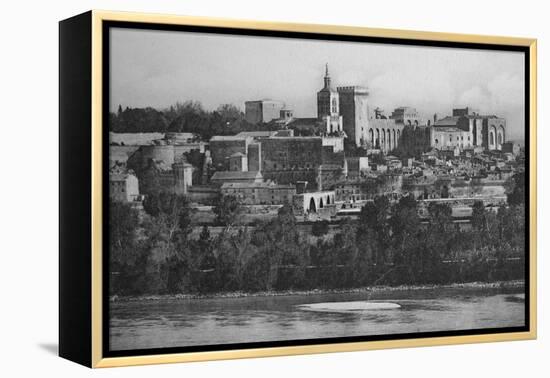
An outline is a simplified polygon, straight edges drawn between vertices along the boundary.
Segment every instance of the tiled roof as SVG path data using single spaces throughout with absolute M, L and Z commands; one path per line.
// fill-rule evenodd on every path
M 222 189 L 233 188 L 237 189 L 242 188 L 279 188 L 279 189 L 283 188 L 292 189 L 296 187 L 294 185 L 290 185 L 276 184 L 270 180 L 266 182 L 248 183 L 241 183 L 229 182 L 223 183 L 221 187 Z
M 256 138 L 265 137 L 269 137 L 276 134 L 278 132 L 276 131 L 244 131 L 237 134 L 236 137 L 249 137 Z
M 316 118 L 295 118 L 290 122 L 289 122 L 287 126 L 290 127 L 298 128 L 303 127 L 315 127 L 319 125 L 320 121 Z
M 233 141 L 244 140 L 248 138 L 245 136 L 233 135 L 229 135 L 231 136 L 213 136 L 210 140 L 210 142 L 215 141 Z
M 238 171 L 218 171 L 214 173 L 211 179 L 215 181 L 218 180 L 222 181 L 225 180 L 253 180 L 262 177 L 261 173 L 257 171 L 244 171 L 246 172 Z
M 439 120 L 434 123 L 434 126 L 456 126 L 460 117 L 458 116 L 448 116 Z

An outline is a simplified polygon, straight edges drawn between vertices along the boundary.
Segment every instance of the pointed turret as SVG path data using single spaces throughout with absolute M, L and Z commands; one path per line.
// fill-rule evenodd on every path
M 331 85 L 331 80 L 328 69 L 328 63 L 326 63 L 325 70 L 324 84 L 324 88 L 330 89 Z

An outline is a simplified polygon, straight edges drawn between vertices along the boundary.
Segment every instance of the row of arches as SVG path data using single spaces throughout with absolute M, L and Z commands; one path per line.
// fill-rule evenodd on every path
M 505 129 L 503 125 L 495 126 L 494 125 L 489 128 L 488 142 L 490 150 L 491 149 L 495 149 L 502 145 L 506 141 L 505 136 Z
M 303 194 L 304 198 L 303 206 L 305 211 L 309 213 L 317 213 L 326 207 L 335 203 L 335 193 L 330 191 L 326 192 L 319 192 L 305 193 Z
M 390 151 L 399 146 L 398 145 L 401 134 L 399 129 L 380 129 L 378 128 L 374 129 L 370 128 L 369 131 L 369 141 L 371 145 L 375 148 L 381 149 L 386 151 Z

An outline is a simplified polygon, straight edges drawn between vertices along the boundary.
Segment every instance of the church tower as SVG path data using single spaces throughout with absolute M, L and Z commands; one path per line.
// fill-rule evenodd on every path
M 317 110 L 318 118 L 321 119 L 325 116 L 337 116 L 339 113 L 339 96 L 337 91 L 331 87 L 331 80 L 328 69 L 328 62 L 325 67 L 324 86 L 317 94 Z
M 323 125 L 324 133 L 329 136 L 342 136 L 343 132 L 343 120 L 340 114 L 339 94 L 331 85 L 331 80 L 328 69 L 328 62 L 325 67 L 324 86 L 317 94 L 317 109 L 318 119 L 321 123 Z

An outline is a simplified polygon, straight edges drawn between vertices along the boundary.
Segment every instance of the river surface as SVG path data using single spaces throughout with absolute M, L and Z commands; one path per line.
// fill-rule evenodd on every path
M 299 295 L 204 299 L 165 299 L 149 301 L 123 301 L 110 303 L 110 350 L 139 349 L 269 341 L 376 335 L 455 330 L 463 330 L 523 326 L 525 321 L 525 296 L 522 288 L 513 289 L 440 288 L 436 289 L 391 290 L 359 293 Z

